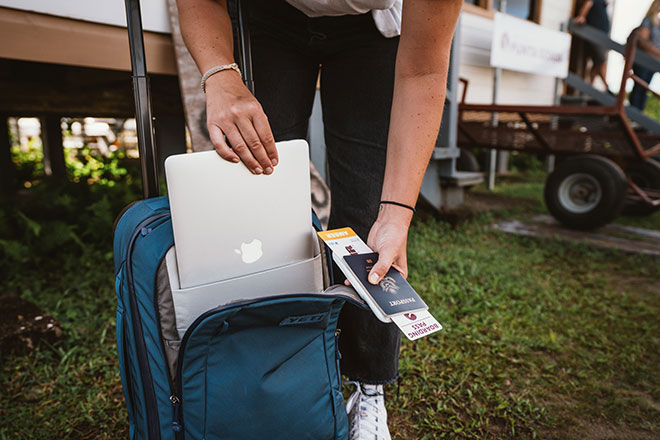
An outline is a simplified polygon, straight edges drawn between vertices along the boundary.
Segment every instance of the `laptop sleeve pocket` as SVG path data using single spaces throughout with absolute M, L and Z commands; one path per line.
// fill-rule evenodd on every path
M 192 288 L 181 289 L 176 271 L 176 258 L 174 246 L 168 253 L 166 257 L 167 266 L 176 316 L 176 326 L 179 335 L 183 335 L 192 322 L 199 316 L 206 311 L 229 303 L 278 295 L 322 292 L 324 287 L 322 261 L 320 249 L 315 245 L 315 257 L 264 271 Z

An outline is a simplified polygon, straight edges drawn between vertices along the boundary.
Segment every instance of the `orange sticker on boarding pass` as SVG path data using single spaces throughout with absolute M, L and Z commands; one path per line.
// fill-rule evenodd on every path
M 344 228 L 317 232 L 320 237 L 331 250 L 333 254 L 333 258 L 336 256 L 341 257 L 347 255 L 352 255 L 373 252 L 349 226 Z
M 326 231 L 322 231 L 316 232 L 322 240 L 327 241 L 335 240 L 344 238 L 353 237 L 357 235 L 350 227 L 344 227 L 346 228 L 337 229 Z

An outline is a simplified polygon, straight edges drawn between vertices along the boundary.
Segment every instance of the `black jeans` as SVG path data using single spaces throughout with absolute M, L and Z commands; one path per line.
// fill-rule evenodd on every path
M 641 111 L 643 111 L 645 107 L 647 99 L 647 90 L 636 82 L 628 98 L 631 106 L 635 107 Z M 640 78 L 648 83 L 650 83 L 655 73 L 655 71 L 646 68 L 636 64 L 633 67 L 634 73 Z
M 384 174 L 387 140 L 394 79 L 394 69 L 398 38 L 385 38 L 379 33 L 370 14 L 333 17 L 309 18 L 283 0 L 250 0 L 249 21 L 256 97 L 263 107 L 277 141 L 306 137 L 318 76 L 321 70 L 320 85 L 331 194 L 330 228 L 350 226 L 366 241 L 369 230 L 376 218 Z M 340 315 L 342 370 L 350 379 L 375 384 L 384 384 L 397 380 L 400 332 L 393 324 L 383 324 L 370 313 L 351 305 L 346 305 Z

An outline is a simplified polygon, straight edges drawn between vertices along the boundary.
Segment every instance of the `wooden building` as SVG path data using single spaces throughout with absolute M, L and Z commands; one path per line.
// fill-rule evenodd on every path
M 62 170 L 61 143 L 57 138 L 60 116 L 97 116 L 130 117 L 134 112 L 130 74 L 130 63 L 123 1 L 43 0 L 0 0 L 0 115 L 5 119 L 9 116 L 36 116 L 41 118 L 47 143 L 47 157 L 55 163 L 54 170 Z M 159 128 L 156 133 L 164 140 L 158 144 L 166 154 L 185 144 L 183 111 L 168 12 L 175 2 L 164 0 L 142 0 L 148 68 L 152 76 L 153 106 Z M 493 70 L 490 66 L 490 49 L 493 31 L 493 17 L 501 0 L 466 0 L 462 16 L 459 75 L 470 80 L 467 102 L 492 103 Z M 555 80 L 550 77 L 506 71 L 502 74 L 499 103 L 552 104 L 555 92 Z M 556 30 L 572 15 L 575 0 L 507 0 L 507 12 Z M 0 124 L 0 167 L 6 171 L 9 163 L 6 122 Z M 2 172 L 4 180 L 9 172 Z

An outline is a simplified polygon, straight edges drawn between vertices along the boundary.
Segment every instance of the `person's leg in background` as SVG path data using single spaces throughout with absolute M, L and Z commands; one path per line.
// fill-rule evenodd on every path
M 606 91 L 609 91 L 609 85 L 606 78 L 606 72 L 607 50 L 592 43 L 587 43 L 587 53 L 592 62 L 589 72 L 589 80 L 592 85 L 597 77 L 600 77 L 606 87 Z
M 628 98 L 630 105 L 642 111 L 644 110 L 647 98 L 647 90 L 639 84 L 635 83 L 633 89 Z M 633 68 L 634 73 L 640 78 L 648 83 L 652 80 L 655 72 L 635 64 Z

